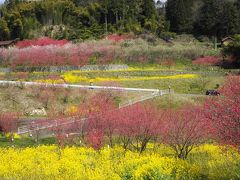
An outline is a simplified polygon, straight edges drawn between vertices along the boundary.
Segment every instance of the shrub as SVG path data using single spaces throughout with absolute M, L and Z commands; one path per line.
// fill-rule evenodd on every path
M 182 59 L 188 59 L 192 60 L 205 55 L 209 52 L 206 47 L 195 44 L 190 45 L 177 43 L 170 46 L 166 43 L 162 44 L 160 41 L 156 41 L 155 37 L 150 38 L 150 43 L 142 39 L 132 39 L 127 42 L 117 43 L 110 41 L 100 40 L 102 41 L 90 41 L 77 44 L 73 44 L 55 40 L 48 42 L 43 41 L 38 43 L 38 39 L 31 42 L 25 41 L 27 43 L 19 46 L 26 48 L 20 48 L 0 49 L 0 62 L 2 66 L 8 66 L 17 67 L 22 66 L 26 67 L 52 66 L 63 66 L 67 65 L 80 66 L 88 64 L 108 64 L 118 62 L 133 64 L 134 63 L 159 63 L 168 60 L 176 61 Z M 109 37 L 116 41 L 120 42 L 124 39 L 128 38 L 127 34 L 119 37 L 114 35 Z M 30 46 L 32 45 L 39 45 L 37 46 Z M 154 47 L 152 44 L 154 41 Z
M 124 41 L 128 39 L 131 39 L 132 37 L 132 36 L 128 34 L 124 35 L 110 34 L 112 35 L 108 35 L 107 34 L 106 39 L 114 42 L 120 42 Z
M 176 38 L 176 33 L 172 32 L 161 32 L 160 37 L 165 40 L 170 40 L 168 39 Z
M 157 42 L 157 37 L 155 35 L 151 34 L 145 34 L 147 33 L 140 35 L 140 39 L 141 38 L 148 42 L 148 43 L 153 45 L 154 44 Z
M 220 59 L 219 57 L 207 56 L 206 57 L 202 57 L 197 59 L 192 62 L 194 66 L 195 65 L 206 65 L 213 66 L 220 65 Z

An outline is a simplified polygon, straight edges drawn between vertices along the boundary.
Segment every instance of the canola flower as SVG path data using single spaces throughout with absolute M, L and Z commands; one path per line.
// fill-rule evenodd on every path
M 68 107 L 67 108 L 65 112 L 67 114 L 73 114 L 78 112 L 78 107 L 73 105 L 72 105 Z
M 163 70 L 165 71 L 167 70 L 172 71 L 172 70 L 168 69 L 161 69 L 154 67 L 141 68 L 129 67 L 128 69 L 110 70 L 75 70 L 67 72 L 66 72 L 62 75 L 62 79 L 41 79 L 34 81 L 37 82 L 55 84 L 59 84 L 67 82 L 70 83 L 75 83 L 84 82 L 88 83 L 93 82 L 111 82 L 132 81 L 145 81 L 150 80 L 171 79 L 184 79 L 197 78 L 200 76 L 196 74 L 181 74 L 173 75 L 165 76 L 167 75 L 155 76 L 150 76 L 130 77 L 132 76 L 126 77 L 93 77 L 95 78 L 85 76 L 80 74 L 87 73 L 100 73 L 129 72 L 148 72 L 159 71 Z M 31 74 L 36 75 L 41 75 L 45 73 L 43 72 L 34 72 Z M 178 71 L 181 72 L 181 70 L 175 70 L 173 71 Z
M 75 74 L 76 73 L 71 71 L 66 73 L 62 76 L 65 81 L 70 83 L 87 82 L 108 82 L 115 81 L 113 82 L 128 81 L 143 81 L 152 80 L 169 79 L 186 79 L 197 78 L 200 76 L 196 74 L 181 74 L 165 76 L 151 76 L 131 77 L 100 77 L 92 78 L 84 76 L 79 76 Z
M 195 157 L 199 157 L 200 161 L 198 163 L 197 158 L 190 160 L 194 162 L 180 160 L 170 156 L 166 156 L 156 153 L 146 152 L 140 155 L 136 152 L 126 151 L 119 147 L 116 147 L 112 149 L 104 148 L 99 151 L 96 151 L 90 148 L 76 147 L 68 147 L 61 149 L 53 145 L 51 146 L 46 146 L 32 147 L 20 149 L 14 148 L 0 148 L 0 169 L 0 179 L 61 179 L 65 180 L 84 179 L 136 179 L 200 179 L 203 177 L 207 177 L 210 179 L 217 179 L 221 178 L 230 179 L 236 179 L 240 176 L 239 164 L 240 156 L 238 152 L 232 149 L 227 152 L 222 151 L 220 147 L 213 145 L 207 145 L 201 146 L 192 153 Z M 202 158 L 202 154 L 208 155 Z M 203 161 L 205 157 L 207 161 Z
M 140 68 L 134 67 L 130 67 L 127 69 L 121 69 L 105 70 L 74 70 L 70 72 L 75 73 L 80 73 L 87 72 L 91 73 L 106 72 L 139 72 L 137 71 L 144 72 L 159 71 L 165 70 L 163 71 L 178 71 L 180 72 L 185 70 L 181 69 L 174 69 L 164 68 L 152 67 Z
M 21 138 L 18 134 L 14 133 L 15 134 L 8 133 L 4 135 L 8 138 L 14 137 L 12 138 L 16 139 L 20 139 Z
M 181 72 L 185 70 L 177 69 L 162 68 L 152 67 L 141 68 L 131 67 L 127 68 L 129 69 L 125 69 L 109 70 L 73 70 L 69 72 L 74 73 L 87 73 L 85 72 L 91 73 L 112 72 L 136 72 L 141 71 L 139 72 L 158 71 L 162 71 L 160 70 L 169 71 L 177 71 Z M 36 71 L 32 72 L 33 75 L 38 75 L 47 74 L 46 72 Z
M 41 79 L 39 80 L 34 81 L 37 82 L 42 83 L 55 84 L 63 84 L 64 82 L 64 80 L 62 79 Z
M 202 157 L 198 160 L 200 165 L 205 168 L 203 170 L 208 171 L 209 177 L 209 179 L 220 179 L 221 176 L 221 179 L 239 179 L 240 175 L 240 156 L 239 152 L 235 149 L 230 147 L 224 147 L 216 146 L 208 144 L 205 144 L 196 149 L 195 149 L 193 153 L 202 154 Z

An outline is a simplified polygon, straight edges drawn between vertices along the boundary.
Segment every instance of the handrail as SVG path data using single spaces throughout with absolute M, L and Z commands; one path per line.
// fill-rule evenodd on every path
M 68 88 L 73 88 L 88 89 L 105 90 L 109 90 L 126 91 L 134 91 L 151 92 L 157 92 L 160 90 L 156 89 L 152 89 L 136 88 L 125 88 L 121 87 L 107 86 L 95 86 L 87 85 L 69 84 L 57 84 L 51 83 L 53 84 L 48 83 L 32 82 L 13 81 L 4 81 L 0 80 L 0 84 L 7 85 L 11 85 L 28 86 L 40 86 L 51 87 Z
M 151 99 L 158 96 L 162 96 L 168 94 L 174 93 L 175 92 L 171 89 L 164 90 L 154 89 L 133 88 L 114 87 L 112 86 L 92 86 L 82 85 L 62 84 L 50 84 L 46 83 L 30 82 L 7 81 L 0 81 L 0 84 L 7 85 L 11 85 L 32 86 L 41 86 L 50 87 L 71 88 L 76 88 L 89 89 L 104 90 L 108 90 L 129 91 L 152 92 L 152 94 L 133 99 L 125 103 L 119 104 L 119 109 L 122 108 L 150 99 Z M 51 122 L 44 123 L 41 127 L 41 124 L 33 123 L 26 126 L 22 126 L 18 128 L 18 134 L 24 134 L 32 132 L 32 131 L 48 129 L 55 127 L 71 124 L 78 122 L 84 121 L 88 118 L 83 118 L 76 120 L 75 118 L 79 117 L 77 116 L 68 118 L 61 119 L 65 121 L 61 122 L 57 122 L 56 120 Z

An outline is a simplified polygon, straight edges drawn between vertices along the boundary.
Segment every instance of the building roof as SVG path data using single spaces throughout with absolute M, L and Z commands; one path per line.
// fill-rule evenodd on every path
M 8 41 L 0 41 L 0 46 L 7 46 L 12 44 L 16 42 L 18 40 L 10 40 Z
M 231 37 L 226 37 L 222 39 L 222 42 L 230 40 L 232 41 L 235 40 Z

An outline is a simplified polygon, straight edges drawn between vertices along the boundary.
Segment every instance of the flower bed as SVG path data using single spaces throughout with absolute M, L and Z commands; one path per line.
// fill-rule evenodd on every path
M 115 82 L 124 81 L 145 81 L 152 80 L 169 79 L 188 79 L 200 77 L 196 74 L 178 74 L 174 75 L 156 76 L 146 76 L 134 77 L 130 76 L 126 77 L 95 77 L 93 78 L 76 74 L 74 72 L 69 72 L 65 73 L 62 77 L 65 81 L 69 83 L 88 82 L 106 82 L 117 81 Z
M 106 148 L 99 151 L 94 151 L 93 149 L 85 148 L 69 147 L 61 149 L 55 146 L 41 146 L 34 148 L 26 148 L 22 149 L 10 148 L 0 148 L 0 169 L 1 167 L 0 176 L 1 179 L 73 179 L 200 179 L 203 177 L 209 179 L 238 179 L 239 171 L 237 167 L 239 165 L 240 155 L 234 151 L 223 152 L 218 146 L 210 145 L 204 145 L 194 152 L 190 162 L 177 159 L 170 155 L 164 157 L 164 153 L 169 152 L 165 146 L 158 152 L 153 153 L 147 152 L 141 155 L 135 152 L 125 151 L 118 147 L 111 149 Z

